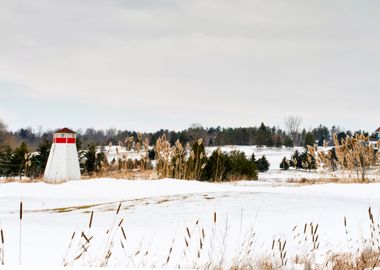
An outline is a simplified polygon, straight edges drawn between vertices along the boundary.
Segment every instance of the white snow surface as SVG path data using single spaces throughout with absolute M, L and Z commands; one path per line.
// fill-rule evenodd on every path
M 243 249 L 246 233 L 252 230 L 256 233 L 254 240 L 253 256 L 271 256 L 272 239 L 287 239 L 288 256 L 310 248 L 308 243 L 298 244 L 298 232 L 302 235 L 305 223 L 319 224 L 320 255 L 326 254 L 327 250 L 342 251 L 352 251 L 361 245 L 361 238 L 369 235 L 368 207 L 371 207 L 377 221 L 380 211 L 380 184 L 331 184 L 300 186 L 295 184 L 264 182 L 240 182 L 219 184 L 169 179 L 157 180 L 132 180 L 94 179 L 90 180 L 72 181 L 57 185 L 42 183 L 8 183 L 0 185 L 0 226 L 5 232 L 5 264 L 19 264 L 19 202 L 23 202 L 24 213 L 22 222 L 21 253 L 22 265 L 62 265 L 73 231 L 84 230 L 87 235 L 93 236 L 91 248 L 88 253 L 72 265 L 87 265 L 95 262 L 104 249 L 107 238 L 105 232 L 122 218 L 127 238 L 125 251 L 121 248 L 120 242 L 123 238 L 120 229 L 116 231 L 112 258 L 108 261 L 110 266 L 147 267 L 190 267 L 197 268 L 211 257 L 223 258 L 226 264 L 233 262 L 237 254 Z M 199 261 L 193 253 L 198 249 L 200 227 L 205 229 L 206 239 Z M 66 257 L 68 261 L 72 261 L 79 247 L 75 245 Z M 344 216 L 348 219 L 349 237 L 353 241 L 348 241 L 343 222 Z M 91 211 L 95 211 L 91 230 L 87 228 Z M 185 236 L 190 246 L 189 251 L 184 256 L 185 244 Z M 123 206 L 117 218 L 115 213 L 120 201 Z M 166 262 L 170 247 L 174 247 L 169 263 Z M 187 235 L 186 226 L 192 235 L 191 240 Z M 217 223 L 212 221 L 216 211 Z M 142 254 L 148 250 L 149 254 L 145 258 Z M 131 256 L 139 250 L 140 255 Z

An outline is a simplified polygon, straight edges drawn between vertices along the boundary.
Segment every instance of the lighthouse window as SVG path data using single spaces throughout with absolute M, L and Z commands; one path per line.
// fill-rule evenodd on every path
M 64 137 L 64 134 L 61 134 L 61 137 Z

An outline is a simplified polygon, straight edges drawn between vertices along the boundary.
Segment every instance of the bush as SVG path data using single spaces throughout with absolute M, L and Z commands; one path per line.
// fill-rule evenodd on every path
M 308 152 L 308 150 L 305 150 L 307 151 L 301 153 L 301 154 L 296 150 L 293 154 L 291 158 L 290 167 L 294 167 L 298 170 L 300 169 L 307 170 L 313 170 L 317 169 L 317 165 L 315 157 Z
M 8 177 L 12 175 L 13 170 L 12 157 L 13 153 L 12 148 L 8 145 L 4 146 L 0 146 L 0 176 L 3 176 Z
M 280 164 L 280 168 L 284 170 L 288 170 L 290 166 L 288 161 L 285 156 Z
M 231 180 L 244 179 L 248 179 L 257 180 L 258 177 L 256 164 L 247 159 L 244 152 L 236 151 L 232 151 L 228 156 L 231 166 L 231 170 L 228 174 L 228 178 Z
M 264 154 L 261 158 L 256 161 L 256 165 L 258 170 L 260 171 L 258 172 L 264 172 L 269 170 L 270 164 Z
M 250 160 L 247 159 L 244 152 L 237 151 L 233 151 L 228 154 L 224 153 L 219 149 L 216 149 L 212 154 L 208 159 L 208 160 L 202 175 L 202 180 L 209 181 L 222 181 L 241 180 L 245 179 L 252 180 L 257 180 L 257 176 L 258 177 L 256 164 Z
M 231 162 L 228 155 L 224 153 L 219 149 L 216 149 L 208 159 L 206 166 L 202 173 L 202 180 L 213 181 L 224 181 L 228 180 L 227 175 L 231 170 Z
M 89 145 L 87 150 L 84 151 L 84 155 L 83 157 L 84 161 L 83 166 L 83 170 L 89 174 L 100 171 L 102 167 L 102 162 L 105 162 L 106 160 L 105 154 L 102 151 L 98 152 L 95 145 L 91 144 L 92 145 Z

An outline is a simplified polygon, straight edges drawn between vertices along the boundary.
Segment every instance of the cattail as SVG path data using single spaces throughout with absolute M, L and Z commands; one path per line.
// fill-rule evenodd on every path
M 2 229 L 0 230 L 1 238 L 1 243 L 4 244 L 4 234 Z
M 86 241 L 88 244 L 90 242 L 89 238 L 83 233 L 85 232 L 82 232 L 81 235 Z
M 116 215 L 118 215 L 120 211 L 122 203 L 121 205 L 121 202 L 118 206 L 116 213 Z
M 188 227 L 186 227 L 186 230 L 189 238 L 191 238 L 191 235 Z
M 123 227 L 120 227 L 124 238 L 126 241 L 126 235 Z
M 118 225 L 119 228 L 122 224 L 124 220 L 125 219 L 121 219 Z
M 19 216 L 20 220 L 21 221 L 23 217 L 23 204 L 24 203 L 20 202 L 19 212 Z
M 89 223 L 89 228 L 93 227 L 92 226 L 94 212 L 92 210 Z
M 216 212 L 214 212 L 214 223 L 216 223 Z
M 318 229 L 319 225 L 319 224 L 317 224 L 314 231 L 314 233 L 315 235 Z
M 284 241 L 281 251 L 284 251 L 286 244 L 287 243 L 285 239 L 285 243 Z
M 77 256 L 74 258 L 74 261 L 78 260 L 83 254 L 83 252 L 81 253 Z

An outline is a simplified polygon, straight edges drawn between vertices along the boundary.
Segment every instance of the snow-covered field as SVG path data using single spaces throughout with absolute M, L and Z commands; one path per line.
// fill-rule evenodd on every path
M 251 239 L 245 234 L 251 230 L 255 233 L 251 255 L 259 257 L 267 255 L 276 257 L 272 250 L 272 240 L 287 239 L 287 256 L 310 249 L 310 240 L 303 241 L 304 223 L 318 225 L 318 240 L 320 244 L 317 254 L 326 254 L 327 250 L 339 251 L 346 250 L 354 252 L 362 244 L 354 242 L 369 235 L 368 207 L 372 207 L 376 220 L 380 213 L 380 184 L 332 184 L 301 186 L 293 184 L 264 182 L 238 182 L 231 184 L 217 184 L 176 180 L 128 180 L 99 179 L 95 180 L 73 181 L 58 185 L 51 185 L 43 183 L 9 183 L 0 185 L 0 226 L 5 232 L 5 264 L 19 264 L 19 202 L 23 201 L 24 213 L 22 222 L 21 253 L 22 264 L 35 265 L 62 265 L 64 256 L 70 263 L 81 249 L 76 242 L 66 255 L 72 232 L 83 230 L 88 237 L 93 236 L 88 253 L 76 261 L 76 266 L 95 262 L 104 251 L 107 240 L 106 232 L 114 222 L 116 229 L 113 252 L 109 262 L 109 266 L 150 267 L 175 267 L 179 265 L 183 267 L 196 267 L 212 258 L 216 261 L 232 262 L 239 253 L 245 250 L 244 240 Z M 206 233 L 199 260 L 197 254 L 202 227 Z M 117 226 L 121 218 L 124 218 L 123 224 L 126 235 L 126 242 Z M 345 233 L 343 218 L 347 217 L 350 241 Z M 94 210 L 92 229 L 88 229 L 90 214 Z M 115 213 L 120 201 L 122 208 L 117 218 Z M 169 262 L 166 266 L 170 247 L 174 247 Z M 215 212 L 218 221 L 213 222 Z M 120 241 L 124 242 L 125 250 L 121 246 Z M 186 249 L 185 237 L 189 245 Z M 186 228 L 189 227 L 190 239 Z

